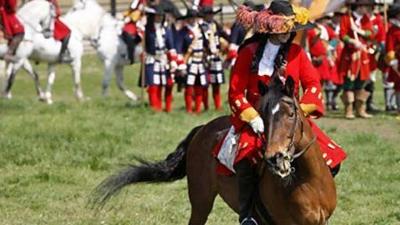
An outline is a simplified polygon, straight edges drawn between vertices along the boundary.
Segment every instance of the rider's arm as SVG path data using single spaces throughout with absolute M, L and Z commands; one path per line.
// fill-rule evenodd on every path
M 299 77 L 303 91 L 303 95 L 300 101 L 300 105 L 305 114 L 314 117 L 321 117 L 324 113 L 324 109 L 322 101 L 322 97 L 320 81 L 319 73 L 313 66 L 306 54 L 304 50 L 300 47 L 299 53 L 300 61 L 299 73 Z
M 259 115 L 257 112 L 247 100 L 245 95 L 251 73 L 250 70 L 251 66 L 251 62 L 253 58 L 253 53 L 252 49 L 247 46 L 240 50 L 237 60 L 231 72 L 231 78 L 229 88 L 229 102 L 230 108 L 233 114 L 237 117 L 246 122 L 250 122 Z

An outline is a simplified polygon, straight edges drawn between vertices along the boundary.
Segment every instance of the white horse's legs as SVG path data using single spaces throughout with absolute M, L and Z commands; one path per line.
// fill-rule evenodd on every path
M 104 63 L 104 72 L 102 84 L 102 92 L 103 96 L 108 96 L 108 90 L 109 86 L 112 76 L 113 70 L 114 72 L 115 63 L 112 62 L 112 60 L 105 60 Z
M 45 95 L 45 99 L 48 104 L 52 104 L 53 103 L 52 96 L 52 87 L 54 83 L 55 79 L 55 65 L 53 64 L 49 64 L 48 67 L 48 78 L 46 90 Z
M 3 95 L 6 99 L 10 99 L 12 98 L 11 89 L 14 83 L 16 75 L 18 71 L 21 67 L 23 63 L 24 62 L 20 60 L 20 61 L 14 64 L 10 64 L 6 65 L 7 70 L 6 73 L 6 79 L 7 81 L 5 89 Z
M 81 57 L 76 57 L 76 58 L 72 64 L 73 77 L 74 81 L 74 87 L 75 97 L 80 101 L 84 100 L 84 96 L 81 85 Z
M 46 100 L 45 95 L 42 90 L 40 84 L 39 77 L 37 73 L 33 68 L 30 62 L 26 59 L 23 64 L 23 68 L 33 79 L 35 83 L 35 87 L 37 94 L 39 98 L 39 100 Z
M 123 67 L 124 66 L 116 66 L 115 68 L 116 78 L 116 82 L 120 90 L 124 92 L 124 93 L 129 99 L 133 101 L 137 101 L 138 99 L 138 98 L 133 92 L 126 88 L 126 87 L 124 84 Z

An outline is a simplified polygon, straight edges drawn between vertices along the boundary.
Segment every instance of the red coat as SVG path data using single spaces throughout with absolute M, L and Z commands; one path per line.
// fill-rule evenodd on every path
M 329 64 L 327 56 L 328 50 L 326 41 L 321 39 L 320 36 L 320 28 L 315 28 L 307 31 L 307 39 L 310 51 L 311 56 L 314 60 L 317 59 L 321 60 L 320 64 L 316 65 L 314 62 L 315 69 L 316 68 L 319 73 L 321 80 L 330 80 L 331 76 L 329 68 Z
M 240 50 L 237 60 L 231 72 L 231 78 L 229 92 L 229 102 L 232 112 L 231 119 L 236 131 L 240 133 L 238 148 L 238 154 L 235 160 L 236 163 L 244 158 L 247 158 L 256 162 L 260 157 L 260 152 L 258 151 L 262 145 L 261 141 L 249 126 L 244 126 L 248 123 L 242 120 L 246 112 L 255 108 L 258 103 L 260 96 L 258 89 L 258 81 L 268 84 L 270 80 L 270 76 L 260 76 L 256 73 L 251 73 L 251 64 L 255 53 L 258 47 L 259 43 L 252 43 Z M 315 105 L 315 111 L 310 115 L 318 117 L 324 113 L 321 89 L 318 73 L 312 65 L 305 52 L 299 45 L 293 44 L 290 49 L 287 57 L 288 62 L 286 72 L 286 76 L 290 75 L 295 80 L 295 94 L 302 104 Z M 323 156 L 326 160 L 328 165 L 333 168 L 346 158 L 345 152 L 317 127 L 313 122 L 309 121 L 320 145 Z M 225 174 L 229 174 L 226 168 L 220 165 L 217 169 L 219 173 Z M 299 94 L 300 84 L 303 89 L 303 96 L 299 99 Z M 218 145 L 214 151 L 214 155 L 218 155 L 219 147 Z
M 9 39 L 18 34 L 24 33 L 24 28 L 22 24 L 18 19 L 16 15 L 17 4 L 17 0 L 0 0 L 0 21 L 3 28 L 2 28 L 6 38 Z
M 257 139 L 257 135 L 253 132 L 249 126 L 245 126 L 247 123 L 245 118 L 247 113 L 253 111 L 259 100 L 260 96 L 258 88 L 258 81 L 268 84 L 270 80 L 270 76 L 261 76 L 251 72 L 251 64 L 255 53 L 258 47 L 259 43 L 252 43 L 240 50 L 237 60 L 231 72 L 231 76 L 229 92 L 229 102 L 232 112 L 231 120 L 236 131 L 240 131 L 241 135 L 239 143 L 246 143 L 246 146 L 241 149 L 236 160 L 239 161 L 245 157 L 252 157 L 256 153 L 255 149 L 261 144 L 259 139 Z M 292 76 L 295 82 L 295 94 L 299 99 L 299 90 L 301 85 L 304 91 L 300 103 L 315 105 L 315 111 L 311 114 L 317 117 L 321 116 L 324 112 L 319 74 L 312 65 L 305 52 L 299 45 L 293 44 L 288 54 L 288 63 L 286 71 L 286 75 Z
M 326 26 L 329 36 L 329 41 L 336 40 L 337 42 L 336 46 L 332 53 L 332 58 L 328 60 L 333 60 L 331 61 L 333 62 L 329 63 L 330 77 L 331 75 L 330 80 L 336 85 L 342 85 L 344 82 L 344 77 L 339 75 L 338 68 L 339 62 L 340 64 L 340 59 L 343 48 L 343 43 L 339 38 L 338 34 L 335 31 L 331 26 Z
M 61 9 L 57 1 L 58 0 L 49 0 L 49 2 L 53 4 L 55 6 L 56 12 L 56 18 L 54 24 L 54 30 L 53 35 L 54 39 L 55 39 L 59 41 L 63 40 L 65 38 L 70 35 L 71 31 L 68 26 L 63 23 L 60 19 L 59 17 L 61 16 Z
M 400 62 L 400 27 L 396 26 L 397 25 L 392 25 L 389 30 L 387 34 L 386 41 L 386 47 L 387 57 L 388 61 L 395 59 L 399 60 L 399 64 Z M 389 70 L 389 77 L 388 81 L 393 82 L 395 83 L 395 87 L 396 91 L 400 91 L 400 75 L 396 71 L 391 68 Z M 398 66 L 397 68 L 398 72 L 400 70 L 400 66 Z
M 371 71 L 369 65 L 370 62 L 369 53 L 365 51 L 357 50 L 352 44 L 346 43 L 346 39 L 350 38 L 354 39 L 355 36 L 353 31 L 351 28 L 351 19 L 350 15 L 346 14 L 341 17 L 340 30 L 340 38 L 345 42 L 345 46 L 342 53 L 341 60 L 339 66 L 339 74 L 344 77 L 349 76 L 357 77 L 359 74 L 361 80 L 368 80 L 370 77 L 370 73 Z M 366 31 L 369 31 L 371 35 L 370 38 L 373 38 L 374 33 L 373 30 L 373 26 L 368 16 L 364 16 L 361 21 L 361 28 Z M 359 35 L 360 41 L 366 45 L 368 45 L 368 40 L 364 38 Z
M 373 26 L 373 30 L 376 34 L 374 38 L 373 43 L 371 43 L 371 47 L 373 47 L 378 48 L 381 43 L 384 43 L 386 39 L 386 34 L 384 22 L 382 17 L 380 14 L 376 14 L 371 17 L 372 24 Z M 372 72 L 378 68 L 378 64 L 377 55 L 375 52 L 374 54 L 370 54 L 370 68 Z

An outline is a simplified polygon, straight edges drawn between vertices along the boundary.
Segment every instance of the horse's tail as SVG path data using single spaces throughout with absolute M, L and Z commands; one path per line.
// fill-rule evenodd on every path
M 110 198 L 118 193 L 124 187 L 128 185 L 143 182 L 147 183 L 170 182 L 184 178 L 186 175 L 186 157 L 188 146 L 195 135 L 202 126 L 198 126 L 191 130 L 187 136 L 177 147 L 175 151 L 167 156 L 165 160 L 157 162 L 150 162 L 140 159 L 136 159 L 141 163 L 138 165 L 130 165 L 101 182 L 94 190 L 91 195 L 89 201 L 89 205 L 94 208 L 99 207 L 103 207 Z

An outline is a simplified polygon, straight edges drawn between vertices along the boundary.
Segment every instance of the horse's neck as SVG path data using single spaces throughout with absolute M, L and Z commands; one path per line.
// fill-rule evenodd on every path
M 36 1 L 31 1 L 27 3 L 22 7 L 18 10 L 17 15 L 26 26 L 30 26 L 35 29 L 36 29 L 40 26 L 41 22 L 50 17 L 50 3 L 46 1 L 40 0 L 34 0 Z
M 63 21 L 65 21 L 69 26 L 73 27 L 79 31 L 85 38 L 93 38 L 97 36 L 100 28 L 102 25 L 104 16 L 108 14 L 97 2 L 93 1 L 87 1 L 84 9 L 79 9 L 75 11 L 71 10 L 63 17 Z

